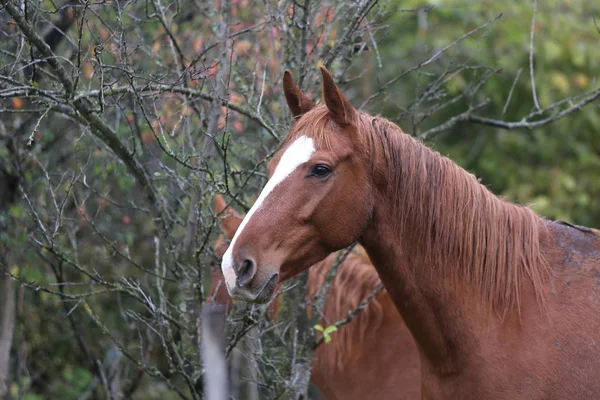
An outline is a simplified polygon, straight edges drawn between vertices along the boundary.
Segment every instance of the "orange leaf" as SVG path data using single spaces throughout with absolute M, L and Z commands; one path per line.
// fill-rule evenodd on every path
M 239 94 L 235 93 L 231 93 L 230 98 L 230 104 L 234 105 L 239 106 L 242 104 L 242 98 Z
M 203 43 L 203 39 L 201 38 L 197 38 L 199 39 L 196 39 L 193 46 L 196 53 L 200 53 L 202 49 Z
M 19 97 L 16 97 L 12 98 L 12 104 L 14 109 L 22 109 L 23 107 L 23 100 Z
M 155 138 L 153 134 L 148 132 L 144 132 L 143 134 L 142 132 L 142 140 L 144 144 L 148 144 L 152 142 L 154 139 Z
M 106 41 L 108 38 L 109 34 L 107 29 L 103 27 L 102 26 L 99 30 L 100 36 L 103 41 Z
M 206 75 L 210 76 L 214 76 L 217 74 L 219 67 L 217 62 L 216 62 L 210 66 L 207 70 Z
M 249 52 L 250 49 L 251 51 L 252 45 L 249 40 L 239 40 L 241 41 L 236 41 L 234 44 L 234 52 L 239 54 L 243 54 Z
M 242 123 L 239 121 L 235 121 L 234 124 L 234 126 L 237 132 L 241 133 L 243 129 Z

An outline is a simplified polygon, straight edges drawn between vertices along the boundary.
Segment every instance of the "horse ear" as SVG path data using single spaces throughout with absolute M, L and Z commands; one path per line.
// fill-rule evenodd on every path
M 233 238 L 243 219 L 242 215 L 234 209 L 230 207 L 228 207 L 226 202 L 221 194 L 217 194 L 214 199 L 214 210 L 217 214 L 221 214 L 223 217 L 220 221 L 220 225 L 223 231 L 231 241 L 232 237 Z
M 295 83 L 289 70 L 284 70 L 283 83 L 283 89 L 287 103 L 294 117 L 302 115 L 309 111 L 316 105 L 309 97 L 302 93 Z
M 354 114 L 357 112 L 351 104 L 341 92 L 336 85 L 329 71 L 324 66 L 320 66 L 323 79 L 322 85 L 323 89 L 323 95 L 325 103 L 334 121 L 340 125 L 346 125 L 351 123 L 354 119 Z

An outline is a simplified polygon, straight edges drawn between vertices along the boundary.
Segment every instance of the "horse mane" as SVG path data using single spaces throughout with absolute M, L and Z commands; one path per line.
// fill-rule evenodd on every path
M 451 272 L 455 288 L 464 289 L 465 280 L 478 291 L 491 309 L 502 314 L 516 305 L 520 313 L 520 292 L 524 278 L 530 281 L 539 304 L 543 307 L 545 303 L 542 293 L 543 284 L 548 272 L 547 264 L 540 252 L 540 219 L 530 208 L 513 204 L 497 197 L 469 173 L 447 158 L 406 134 L 397 125 L 383 118 L 356 111 L 353 122 L 361 138 L 363 147 L 372 163 L 371 168 L 374 177 L 387 177 L 383 190 L 389 190 L 388 196 L 396 200 L 391 209 L 402 243 L 402 249 L 411 249 L 403 252 L 412 265 L 431 265 L 433 268 L 423 268 L 421 273 L 433 273 L 451 260 L 456 261 L 456 268 Z M 285 143 L 305 134 L 314 139 L 318 146 L 330 147 L 328 137 L 340 129 L 329 115 L 326 105 L 317 105 L 294 124 Z
M 377 286 L 381 282 L 378 274 L 373 265 L 365 261 L 364 255 L 367 255 L 362 246 L 357 245 L 357 253 L 350 252 L 344 261 L 339 266 L 326 294 L 326 298 L 322 314 L 325 321 L 324 327 L 347 317 L 348 312 L 355 309 L 372 294 Z M 368 335 L 376 333 L 383 320 L 386 303 L 381 302 L 383 296 L 388 295 L 383 288 L 368 304 L 361 312 L 354 316 L 351 323 L 341 326 L 332 336 L 331 343 L 320 345 L 328 347 L 318 357 L 331 357 L 336 368 L 342 369 L 345 364 L 353 360 L 354 356 L 360 353 L 355 348 L 364 344 Z M 307 285 L 307 298 L 311 298 L 318 294 L 324 283 L 326 277 L 335 264 L 337 253 L 333 253 L 320 263 L 311 268 Z M 393 307 L 393 303 L 389 302 L 389 306 Z M 394 307 L 393 312 L 397 312 Z

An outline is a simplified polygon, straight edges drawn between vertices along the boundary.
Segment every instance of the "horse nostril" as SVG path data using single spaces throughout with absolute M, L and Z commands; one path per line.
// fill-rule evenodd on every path
M 240 267 L 237 272 L 237 284 L 240 286 L 245 286 L 251 281 L 254 276 L 256 272 L 256 266 L 253 261 L 249 259 L 245 259 L 242 263 Z

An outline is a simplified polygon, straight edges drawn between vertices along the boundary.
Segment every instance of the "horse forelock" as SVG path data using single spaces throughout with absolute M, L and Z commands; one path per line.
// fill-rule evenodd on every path
M 314 107 L 300 118 L 293 124 L 289 133 L 284 140 L 281 145 L 283 147 L 292 142 L 300 136 L 307 136 L 313 139 L 317 148 L 331 150 L 331 134 L 340 127 L 334 122 L 325 105 L 321 104 Z

